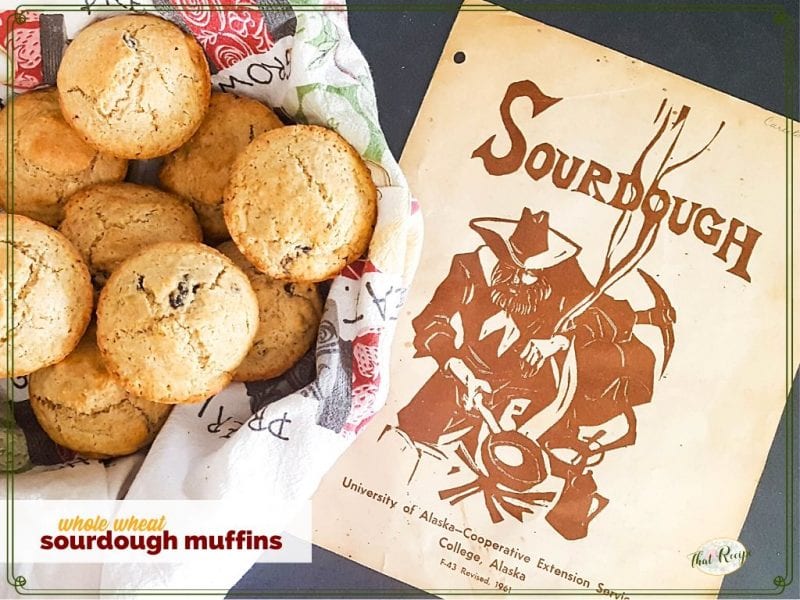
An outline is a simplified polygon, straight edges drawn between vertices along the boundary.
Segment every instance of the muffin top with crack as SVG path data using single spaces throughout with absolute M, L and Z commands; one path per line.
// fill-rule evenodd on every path
M 70 194 L 92 183 L 121 181 L 127 173 L 127 161 L 100 151 L 85 142 L 79 133 L 67 124 L 62 116 L 55 87 L 18 95 L 0 113 L 0 203 L 5 211 L 30 217 L 54 227 L 58 225 L 63 217 L 63 205 Z M 7 188 L 10 171 L 8 161 L 10 153 L 6 150 L 13 138 L 13 200 Z M 13 134 L 8 128 L 13 119 Z
M 293 283 L 271 279 L 250 265 L 231 241 L 219 245 L 218 250 L 233 260 L 248 276 L 259 303 L 259 327 L 252 348 L 233 376 L 236 381 L 253 381 L 278 377 L 295 365 L 311 347 L 316 339 L 323 308 L 322 300 L 317 285 L 313 283 Z
M 126 15 L 100 20 L 83 29 L 67 48 L 58 71 L 57 84 L 63 116 L 92 146 L 119 157 L 133 159 L 153 158 L 171 152 L 187 141 L 199 127 L 208 108 L 211 86 L 209 69 L 202 49 L 193 38 L 168 21 L 151 15 Z
M 67 356 L 79 342 L 90 320 L 93 306 L 93 290 L 87 268 L 76 248 L 60 233 L 39 222 L 20 215 L 0 214 L 0 241 L 4 249 L 0 265 L 0 278 L 5 284 L 0 289 L 0 377 L 21 376 L 55 363 Z
M 164 242 L 149 247 L 128 259 L 113 272 L 100 295 L 97 312 L 97 341 L 106 366 L 128 392 L 147 400 L 172 404 L 199 402 L 218 392 L 231 381 L 234 372 L 248 353 L 258 328 L 259 316 L 256 296 L 246 275 L 226 256 L 204 244 L 187 242 Z
M 80 343 L 68 357 L 56 364 L 35 372 L 30 376 L 29 387 L 30 403 L 37 420 L 48 435 L 56 442 L 85 456 L 97 458 L 130 454 L 151 442 L 170 412 L 171 405 L 149 402 L 128 394 L 116 381 L 105 368 L 96 345 L 94 327 L 90 326 Z
M 319 126 L 295 125 L 271 130 L 255 138 L 235 161 L 224 197 L 224 218 L 233 241 L 250 263 L 272 278 L 297 282 L 317 282 L 330 278 L 367 251 L 377 216 L 377 191 L 368 168 L 356 150 L 336 132 Z

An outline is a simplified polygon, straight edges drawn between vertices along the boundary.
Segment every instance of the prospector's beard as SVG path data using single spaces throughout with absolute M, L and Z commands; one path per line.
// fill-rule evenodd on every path
M 497 264 L 492 273 L 491 292 L 491 298 L 494 303 L 511 314 L 526 315 L 534 313 L 540 303 L 550 297 L 552 290 L 548 281 L 541 273 L 537 273 L 537 280 L 530 284 L 523 283 L 522 278 L 524 271 L 515 265 L 501 262 Z

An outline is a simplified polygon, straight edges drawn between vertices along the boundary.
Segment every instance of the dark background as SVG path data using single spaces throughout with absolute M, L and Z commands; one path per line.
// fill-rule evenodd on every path
M 495 3 L 771 110 L 798 119 L 798 0 L 786 0 L 774 2 L 731 0 L 708 1 L 620 0 L 593 2 L 541 1 Z M 348 3 L 351 33 L 372 68 L 383 130 L 394 155 L 399 158 L 461 2 L 417 2 L 413 4 L 358 0 Z M 787 531 L 787 481 L 794 485 L 794 499 L 798 500 L 797 471 L 790 471 L 786 449 L 787 423 L 784 415 L 740 539 L 752 554 L 741 570 L 725 578 L 720 597 L 759 598 L 760 594 L 739 592 L 735 590 L 772 589 L 774 577 L 800 573 L 799 565 L 787 573 L 786 549 L 799 539 L 796 518 L 794 532 Z M 345 597 L 426 596 L 423 593 L 323 549 L 314 546 L 312 565 L 255 565 L 231 591 L 230 597 L 288 596 Z M 796 577 L 779 597 L 800 599 L 800 581 Z M 797 432 L 797 410 L 791 432 Z M 791 401 L 798 406 L 797 391 Z

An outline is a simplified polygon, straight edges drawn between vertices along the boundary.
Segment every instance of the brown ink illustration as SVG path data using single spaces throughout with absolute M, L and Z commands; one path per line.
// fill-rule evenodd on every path
M 678 313 L 656 278 L 638 266 L 654 245 L 662 220 L 674 231 L 683 200 L 674 198 L 661 187 L 664 176 L 699 157 L 723 129 L 723 122 L 704 147 L 677 161 L 673 155 L 691 109 L 674 110 L 663 101 L 655 116 L 656 131 L 628 174 L 619 172 L 619 189 L 609 204 L 620 213 L 608 240 L 602 271 L 594 284 L 590 282 L 577 260 L 582 248 L 549 224 L 549 213 L 524 206 L 518 219 L 480 217 L 469 220 L 469 227 L 483 243 L 472 252 L 454 255 L 449 273 L 435 291 L 429 303 L 413 321 L 415 358 L 435 360 L 438 368 L 397 415 L 397 427 L 388 426 L 380 436 L 392 428 L 416 450 L 418 460 L 427 455 L 452 462 L 451 475 L 472 472 L 473 480 L 439 490 L 438 497 L 454 505 L 480 493 L 492 522 L 498 523 L 509 515 L 520 521 L 538 507 L 546 511 L 545 520 L 566 540 L 587 537 L 589 524 L 610 503 L 595 483 L 594 470 L 610 451 L 634 445 L 637 434 L 636 407 L 652 401 L 655 379 L 667 368 L 675 343 L 673 328 Z M 512 149 L 501 158 L 493 155 L 494 135 L 472 153 L 492 176 L 509 174 L 523 165 L 527 148 L 523 135 L 510 118 L 510 102 L 524 97 L 532 103 L 531 119 L 560 101 L 545 95 L 534 83 L 527 81 L 510 85 L 500 109 Z M 640 277 L 651 297 L 649 308 L 634 310 L 628 300 L 611 296 L 608 289 L 625 277 Z M 544 177 L 547 165 L 553 168 L 555 150 L 541 143 L 533 149 L 524 164 L 530 177 Z M 596 183 L 610 170 L 593 161 L 575 190 L 603 201 Z M 649 185 L 642 183 L 645 163 L 658 140 L 671 137 Z M 645 325 L 659 329 L 661 348 L 650 348 L 636 334 Z M 749 280 L 745 265 L 753 246 L 739 241 L 743 251 L 731 273 Z M 554 173 L 554 184 L 566 188 L 570 183 Z M 656 372 L 656 355 L 661 353 L 660 370 Z M 559 150 L 559 164 L 567 156 Z M 574 159 L 571 178 L 577 177 Z
M 627 301 L 614 299 L 589 283 L 575 259 L 581 248 L 549 227 L 547 212 L 534 213 L 526 206 L 518 221 L 488 218 L 473 219 L 469 224 L 485 243 L 474 252 L 455 256 L 449 274 L 437 289 L 429 306 L 414 320 L 416 357 L 432 357 L 440 367 L 398 415 L 399 429 L 418 446 L 435 455 L 438 444 L 459 444 L 456 453 L 477 477 L 472 483 L 440 491 L 440 498 L 455 503 L 482 491 L 493 522 L 504 519 L 500 509 L 520 520 L 531 506 L 552 504 L 556 494 L 535 489 L 549 474 L 564 480 L 564 490 L 548 514 L 548 522 L 567 539 L 585 537 L 588 523 L 608 502 L 597 491 L 590 468 L 600 462 L 606 452 L 635 442 L 636 424 L 633 407 L 651 400 L 655 361 L 654 353 L 633 334 L 634 324 L 658 325 L 664 332 L 666 356 L 672 349 L 671 325 L 676 315 L 665 293 L 650 275 L 640 272 L 655 293 L 656 305 L 650 310 L 635 312 Z M 607 433 L 616 418 L 625 420 L 625 433 L 615 438 Z

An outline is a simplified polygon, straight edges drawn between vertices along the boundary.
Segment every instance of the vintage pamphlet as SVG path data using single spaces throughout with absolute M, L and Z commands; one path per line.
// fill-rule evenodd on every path
M 325 479 L 315 498 L 315 542 L 393 577 L 446 597 L 448 590 L 567 590 L 625 598 L 647 589 L 716 595 L 724 573 L 746 564 L 747 552 L 738 538 L 785 404 L 791 379 L 789 190 L 787 144 L 796 125 L 782 117 L 512 12 L 460 12 L 401 160 L 426 222 L 422 263 L 398 325 L 387 404 Z M 762 587 L 773 589 L 773 572 Z

